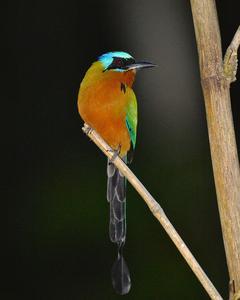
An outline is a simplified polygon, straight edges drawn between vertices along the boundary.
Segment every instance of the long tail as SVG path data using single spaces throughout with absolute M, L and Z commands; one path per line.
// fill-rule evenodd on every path
M 110 240 L 114 243 L 118 244 L 119 247 L 124 245 L 126 237 L 126 179 L 115 166 L 115 165 L 108 160 L 107 171 L 108 178 L 107 187 L 107 199 L 110 205 L 110 215 L 109 232 Z
M 127 294 L 131 287 L 131 282 L 129 270 L 125 260 L 123 256 L 123 247 L 125 243 L 126 237 L 126 179 L 115 166 L 112 162 L 108 160 L 107 171 L 108 178 L 107 187 L 107 200 L 109 201 L 110 209 L 109 235 L 112 242 L 117 244 L 118 248 L 118 255 L 116 260 L 113 265 L 112 270 L 112 283 L 114 288 L 116 292 L 122 295 Z M 126 158 L 122 159 L 126 162 Z

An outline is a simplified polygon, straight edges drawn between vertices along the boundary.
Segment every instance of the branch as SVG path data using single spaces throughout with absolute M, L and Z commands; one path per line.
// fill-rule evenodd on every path
M 237 55 L 238 49 L 240 45 L 240 26 L 239 26 L 234 36 L 232 41 L 227 49 L 224 59 L 223 66 L 225 78 L 229 81 L 229 83 L 236 81 L 236 77 L 238 62 Z
M 118 156 L 114 159 L 114 152 L 106 142 L 100 137 L 96 131 L 92 129 L 88 124 L 84 124 L 83 130 L 88 136 L 101 150 L 109 159 L 113 159 L 113 162 L 115 165 L 133 186 L 146 203 L 153 214 L 157 219 L 165 230 L 173 242 L 188 264 L 209 295 L 211 299 L 218 300 L 222 300 L 222 298 L 199 264 L 173 226 L 167 217 L 163 210 L 159 204 L 151 195 L 143 185 L 134 174 L 127 166 Z
M 210 146 L 214 177 L 216 190 L 225 250 L 231 286 L 230 293 L 230 299 L 233 299 L 233 294 L 240 290 L 240 186 L 240 170 L 231 108 L 230 89 L 230 82 L 234 81 L 236 70 L 236 55 L 240 40 L 240 29 L 238 29 L 226 53 L 224 65 L 222 59 L 221 39 L 219 27 L 215 0 L 190 0 L 198 49 L 200 72 L 206 112 Z
M 238 292 L 234 294 L 233 299 L 234 300 L 240 300 L 240 291 L 238 291 Z

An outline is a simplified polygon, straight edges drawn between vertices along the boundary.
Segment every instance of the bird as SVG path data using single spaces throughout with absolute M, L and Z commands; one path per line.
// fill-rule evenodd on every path
M 132 87 L 135 77 L 137 71 L 146 68 L 155 67 L 156 65 L 152 63 L 144 61 L 137 62 L 132 55 L 123 51 L 114 51 L 102 54 L 98 58 L 90 67 L 87 71 L 80 85 L 78 96 L 78 111 L 84 122 L 97 131 L 113 150 L 113 158 L 107 160 L 107 198 L 110 208 L 109 235 L 111 241 L 117 245 L 118 253 L 117 259 L 113 265 L 112 270 L 112 283 L 113 287 L 117 293 L 123 295 L 129 293 L 131 286 L 131 282 L 130 273 L 126 262 L 123 256 L 123 248 L 126 238 L 126 179 L 116 167 L 113 162 L 114 158 L 118 155 L 127 164 L 131 164 L 136 144 L 138 111 L 137 106 L 137 100 Z

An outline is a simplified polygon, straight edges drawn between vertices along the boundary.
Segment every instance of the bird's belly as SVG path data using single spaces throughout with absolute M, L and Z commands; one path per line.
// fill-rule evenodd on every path
M 120 156 L 122 157 L 126 155 L 130 148 L 130 138 L 129 133 L 126 126 L 126 113 L 123 111 L 116 111 L 116 107 L 113 105 L 104 105 L 102 102 L 100 106 L 95 102 L 90 104 L 90 103 L 83 102 L 78 106 L 79 112 L 84 121 L 88 124 L 99 133 L 104 140 L 109 144 L 112 149 L 116 150 L 120 148 Z

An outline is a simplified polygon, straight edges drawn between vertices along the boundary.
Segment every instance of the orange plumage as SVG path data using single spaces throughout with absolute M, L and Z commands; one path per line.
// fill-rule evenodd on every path
M 134 93 L 131 88 L 135 77 L 135 70 L 130 70 L 126 72 L 103 72 L 103 68 L 102 63 L 98 61 L 91 66 L 87 72 L 81 84 L 78 97 L 78 109 L 80 114 L 84 121 L 97 131 L 112 148 L 116 150 L 120 146 L 120 156 L 123 157 L 130 148 L 130 138 L 128 130 L 126 126 L 126 117 L 128 102 L 135 97 Z

